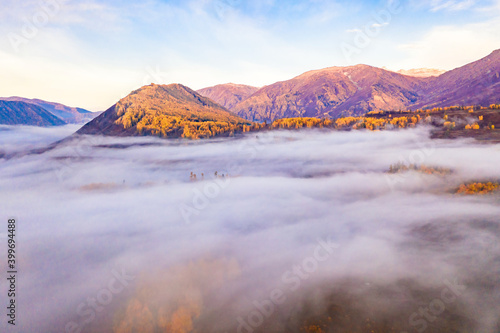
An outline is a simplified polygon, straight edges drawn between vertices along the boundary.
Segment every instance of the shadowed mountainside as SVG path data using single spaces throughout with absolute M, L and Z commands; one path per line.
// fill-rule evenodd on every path
M 58 103 L 50 102 L 38 99 L 31 99 L 14 96 L 15 97 L 0 98 L 0 100 L 9 101 L 13 101 L 24 102 L 30 104 L 36 105 L 48 111 L 52 114 L 59 118 L 66 123 L 71 124 L 85 123 L 91 120 L 96 117 L 100 113 L 95 113 L 81 108 L 71 107 Z
M 44 126 L 53 126 L 64 125 L 65 123 L 60 119 L 41 107 L 36 105 L 18 101 L 4 101 L 0 100 L 0 124 L 9 125 L 21 125 Z

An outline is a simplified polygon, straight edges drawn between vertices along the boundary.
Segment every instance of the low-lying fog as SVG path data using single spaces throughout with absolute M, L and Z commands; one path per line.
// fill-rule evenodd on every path
M 286 131 L 247 134 L 244 138 L 203 141 L 173 141 L 150 138 L 117 138 L 85 137 L 69 141 L 43 153 L 26 154 L 30 149 L 43 147 L 68 135 L 74 128 L 39 129 L 26 127 L 1 127 L 0 134 L 0 192 L 2 271 L 6 273 L 6 234 L 8 217 L 17 219 L 18 278 L 17 323 L 15 329 L 5 322 L 7 283 L 2 279 L 2 332 L 145 332 L 203 333 L 220 332 L 500 332 L 500 202 L 498 194 L 482 196 L 457 196 L 453 192 L 462 182 L 500 179 L 500 145 L 479 144 L 469 140 L 440 141 L 428 139 L 428 129 L 374 132 Z M 389 167 L 398 161 L 450 168 L 454 172 L 445 176 L 416 173 L 388 174 Z

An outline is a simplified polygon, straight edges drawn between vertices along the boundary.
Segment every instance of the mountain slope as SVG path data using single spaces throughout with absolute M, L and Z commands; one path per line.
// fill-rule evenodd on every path
M 66 124 L 61 120 L 40 106 L 23 102 L 15 101 L 0 101 L 0 124 L 13 125 L 51 126 L 56 126 Z
M 439 107 L 459 105 L 478 105 L 487 106 L 500 101 L 500 50 L 496 50 L 489 55 L 477 61 L 447 72 L 436 78 L 431 79 L 430 83 L 426 88 L 424 92 L 426 98 L 422 101 L 415 104 L 415 107 Z
M 9 101 L 18 101 L 36 105 L 41 107 L 48 111 L 62 120 L 66 123 L 75 123 L 75 124 L 88 122 L 94 118 L 98 115 L 98 113 L 94 113 L 87 110 L 81 108 L 69 107 L 59 103 L 49 102 L 37 99 L 31 99 L 19 97 L 14 96 L 16 97 L 0 98 L 0 100 Z
M 230 110 L 237 104 L 243 100 L 249 97 L 258 90 L 260 89 L 252 86 L 227 83 L 229 84 L 223 84 L 198 90 L 197 92 L 201 95 L 210 99 Z
M 196 138 L 230 134 L 241 129 L 244 124 L 248 126 L 249 122 L 233 114 L 211 100 L 180 84 L 162 85 L 151 84 L 132 92 L 98 117 L 81 128 L 76 134 L 96 134 L 118 136 L 152 135 L 163 137 L 177 137 Z
M 232 111 L 244 118 L 259 121 L 272 121 L 279 118 L 290 117 L 333 117 L 363 114 L 369 111 L 381 109 L 400 109 L 416 102 L 423 98 L 420 93 L 423 89 L 428 79 L 416 78 L 365 65 L 346 67 L 333 67 L 321 70 L 311 71 L 287 81 L 280 82 L 264 87 L 245 100 L 237 104 Z
M 441 72 L 432 70 L 422 69 L 405 72 L 405 75 L 379 68 L 363 65 L 344 67 L 334 67 L 307 72 L 290 80 L 279 82 L 262 88 L 230 109 L 233 112 L 246 119 L 258 121 L 272 121 L 279 118 L 300 117 L 328 117 L 335 118 L 340 116 L 361 115 L 374 110 L 390 110 L 428 108 L 461 105 L 477 105 L 486 106 L 500 102 L 500 49 L 485 58 L 437 76 Z

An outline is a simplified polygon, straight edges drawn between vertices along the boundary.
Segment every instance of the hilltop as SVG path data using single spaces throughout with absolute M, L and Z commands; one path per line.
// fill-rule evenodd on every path
M 134 91 L 114 105 L 98 117 L 81 128 L 76 134 L 93 134 L 119 136 L 130 136 L 149 135 L 165 137 L 204 138 L 222 135 L 229 135 L 243 130 L 250 122 L 235 115 L 216 103 L 192 90 L 180 84 L 161 85 L 151 84 Z
M 334 67 L 307 72 L 290 80 L 276 83 L 262 88 L 247 99 L 236 105 L 231 111 L 244 118 L 257 121 L 272 121 L 279 118 L 296 117 L 325 117 L 336 118 L 341 116 L 360 115 L 373 110 L 383 109 L 392 110 L 402 109 L 420 99 L 419 91 L 423 89 L 424 79 L 405 76 L 397 73 L 366 65 L 358 65 L 347 67 Z
M 275 83 L 261 88 L 244 98 L 245 94 L 238 93 L 230 84 L 199 90 L 220 103 L 232 102 L 226 104 L 228 109 L 243 118 L 254 121 L 273 121 L 277 119 L 295 117 L 321 117 L 333 118 L 363 115 L 372 111 L 387 111 L 472 105 L 476 105 L 485 107 L 499 102 L 500 90 L 500 49 L 482 59 L 445 73 L 441 70 L 423 69 L 395 72 L 380 68 L 364 65 L 341 67 L 333 67 L 310 71 L 288 80 Z M 241 98 L 238 104 L 233 103 Z

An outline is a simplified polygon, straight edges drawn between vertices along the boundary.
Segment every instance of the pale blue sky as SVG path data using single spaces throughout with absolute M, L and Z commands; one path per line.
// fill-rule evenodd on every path
M 144 1 L 90 0 L 0 0 L 0 96 L 19 96 L 44 99 L 98 111 L 107 108 L 134 89 L 149 83 L 182 83 L 194 89 L 229 82 L 260 86 L 291 78 L 308 70 L 362 63 L 396 70 L 423 67 L 452 69 L 485 56 L 500 46 L 500 0 L 407 0 L 361 1 L 293 0 L 289 1 L 267 0 L 148 0 Z

